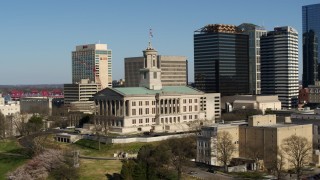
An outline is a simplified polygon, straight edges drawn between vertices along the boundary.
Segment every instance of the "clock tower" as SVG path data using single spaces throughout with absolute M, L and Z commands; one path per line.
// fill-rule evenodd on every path
M 145 87 L 152 90 L 158 90 L 162 89 L 161 76 L 161 71 L 159 68 L 160 64 L 159 64 L 157 55 L 158 55 L 156 50 L 152 48 L 151 43 L 150 41 L 149 44 L 149 45 L 146 50 L 143 51 L 144 61 L 144 68 L 142 69 L 140 69 L 140 74 L 141 78 L 139 86 L 141 87 Z

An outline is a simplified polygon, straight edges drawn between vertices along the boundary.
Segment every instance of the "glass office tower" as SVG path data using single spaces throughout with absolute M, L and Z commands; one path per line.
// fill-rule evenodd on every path
M 320 35 L 320 4 L 316 4 L 312 5 L 302 6 L 302 12 L 303 34 L 303 87 L 308 87 L 308 85 L 314 85 L 316 80 L 317 82 L 320 78 L 319 77 L 320 73 L 318 73 L 319 69 L 320 59 L 319 60 L 320 52 L 318 42 Z
M 215 24 L 210 24 L 194 32 L 194 57 L 195 85 L 197 89 L 210 93 L 213 92 L 219 92 L 223 96 L 228 95 L 245 94 L 249 93 L 249 53 L 248 49 L 249 45 L 248 40 L 249 40 L 249 36 L 238 29 L 238 27 L 233 25 Z
M 299 90 L 298 67 L 298 32 L 292 27 L 285 26 L 283 27 L 278 27 L 268 33 L 260 38 L 261 42 L 261 86 L 262 94 L 278 95 L 280 100 L 282 104 L 282 108 L 289 109 L 295 108 L 297 105 L 297 99 Z

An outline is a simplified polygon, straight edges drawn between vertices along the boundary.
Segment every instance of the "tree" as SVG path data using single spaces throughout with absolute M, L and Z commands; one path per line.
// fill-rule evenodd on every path
M 277 177 L 277 179 L 282 179 L 284 166 L 285 164 L 285 159 L 284 152 L 278 147 L 275 149 L 270 149 L 270 156 L 269 160 L 266 161 L 265 164 L 267 168 L 267 169 L 272 170 Z
M 217 157 L 218 161 L 222 162 L 223 163 L 225 172 L 227 172 L 227 165 L 229 164 L 233 154 L 235 152 L 236 148 L 236 147 L 232 140 L 232 137 L 230 133 L 226 131 L 221 131 L 223 132 L 219 132 L 217 136 L 217 152 L 218 156 Z
M 171 150 L 171 154 L 170 159 L 173 166 L 174 166 L 178 173 L 178 179 L 180 180 L 181 178 L 182 170 L 183 166 L 189 162 L 189 160 L 195 158 L 196 154 L 196 142 L 195 138 L 191 137 L 188 137 L 184 138 L 177 138 L 169 139 L 167 142 Z
M 292 164 L 294 168 L 297 175 L 297 179 L 300 179 L 302 174 L 302 168 L 306 165 L 307 165 L 310 160 L 312 151 L 312 144 L 304 137 L 293 135 L 283 140 L 281 147 L 283 151 L 287 156 L 288 162 Z
M 2 139 L 6 138 L 6 120 L 4 115 L 0 112 L 0 139 Z
M 258 169 L 263 169 L 262 164 L 260 164 L 260 160 L 263 159 L 263 153 L 261 151 L 260 147 L 254 144 L 254 145 L 249 146 L 247 150 L 248 152 L 248 156 L 255 161 L 255 162 L 257 166 L 256 171 L 260 170 Z
M 42 117 L 34 115 L 28 120 L 27 126 L 28 132 L 28 134 L 36 132 L 39 132 L 43 127 L 43 121 Z

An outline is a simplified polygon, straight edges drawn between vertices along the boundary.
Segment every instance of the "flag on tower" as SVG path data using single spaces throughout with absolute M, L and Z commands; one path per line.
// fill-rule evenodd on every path
M 152 30 L 150 27 L 149 32 L 150 37 L 153 37 Z

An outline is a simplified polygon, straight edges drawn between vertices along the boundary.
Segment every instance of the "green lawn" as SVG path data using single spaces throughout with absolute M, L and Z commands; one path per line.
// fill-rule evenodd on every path
M 122 165 L 122 164 L 120 160 L 95 160 L 81 159 L 80 162 L 80 179 L 83 180 L 105 180 L 107 176 L 107 174 L 112 175 L 115 173 L 121 174 L 120 173 Z
M 21 165 L 27 161 L 27 157 L 23 156 L 15 156 L 6 154 L 4 153 L 8 153 L 21 154 L 23 151 L 23 149 L 21 148 L 16 140 L 1 140 L 0 143 L 0 180 L 5 180 L 6 178 L 6 174 L 11 171 L 15 170 L 17 167 Z

